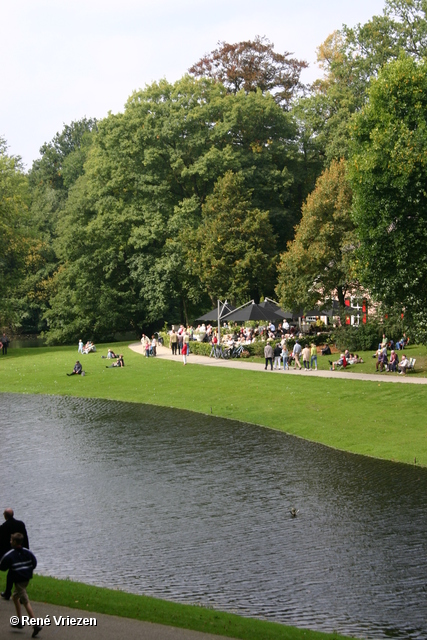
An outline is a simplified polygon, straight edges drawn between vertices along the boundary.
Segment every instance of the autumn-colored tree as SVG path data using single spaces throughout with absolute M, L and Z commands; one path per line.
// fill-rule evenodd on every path
M 243 90 L 247 93 L 260 89 L 264 93 L 268 91 L 274 94 L 276 101 L 284 107 L 289 108 L 291 100 L 302 87 L 300 80 L 301 71 L 308 66 L 306 62 L 291 57 L 291 53 L 287 52 L 280 54 L 274 51 L 274 45 L 265 37 L 256 36 L 254 40 L 245 41 L 233 44 L 218 42 L 219 47 L 210 53 L 206 55 L 190 68 L 189 72 L 197 77 L 209 77 L 222 83 L 230 92 L 234 93 Z
M 341 308 L 344 308 L 344 300 L 347 290 L 354 289 L 357 284 L 353 275 L 351 260 L 355 244 L 354 225 L 351 216 L 352 193 L 346 175 L 346 163 L 342 159 L 339 163 L 334 160 L 318 179 L 314 190 L 308 197 L 302 209 L 302 220 L 296 228 L 295 239 L 288 243 L 287 251 L 282 254 L 278 270 L 279 275 L 276 292 L 285 307 L 291 309 L 303 307 L 305 311 L 321 302 L 326 303 L 337 294 Z

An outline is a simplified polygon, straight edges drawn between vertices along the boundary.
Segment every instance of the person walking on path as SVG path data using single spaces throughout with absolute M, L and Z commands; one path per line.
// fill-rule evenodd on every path
M 272 371 L 273 369 L 273 358 L 274 352 L 272 346 L 268 343 L 265 348 L 264 350 L 265 362 L 265 369 L 266 371 L 269 363 Z
M 301 352 L 302 352 L 302 348 L 298 341 L 298 339 L 297 338 L 293 348 L 293 355 L 295 362 L 294 368 L 298 367 L 299 370 L 301 370 L 301 365 L 299 360 Z
M 187 354 L 188 348 L 187 343 L 184 342 L 182 346 L 181 351 L 183 358 L 183 364 L 186 365 L 187 363 Z
M 12 534 L 17 533 L 21 533 L 23 536 L 24 546 L 29 549 L 29 542 L 26 528 L 24 522 L 15 519 L 13 509 L 7 508 L 3 513 L 5 521 L 0 527 L 0 558 L 2 558 L 7 552 L 11 550 L 11 542 L 10 542 Z M 13 584 L 12 576 L 8 572 L 5 591 L 0 594 L 3 599 L 9 600 L 11 596 Z
M 306 346 L 305 346 L 302 352 L 303 358 L 303 362 L 304 370 L 309 370 L 310 368 L 309 363 L 310 359 L 311 351 L 310 347 Z
M 287 348 L 286 343 L 284 343 L 282 348 L 282 352 L 281 355 L 283 359 L 283 369 L 284 371 L 289 370 L 288 357 L 289 359 L 289 352 Z
M 281 357 L 282 349 L 280 343 L 277 343 L 274 349 L 274 369 L 280 370 L 281 366 Z
M 178 337 L 174 329 L 173 328 L 170 337 L 170 342 L 172 353 L 172 355 L 177 355 L 178 339 Z
M 187 346 L 187 355 L 190 354 L 190 335 L 186 330 L 183 334 L 183 344 L 186 344 Z
M 37 565 L 37 561 L 35 556 L 29 549 L 24 547 L 24 537 L 22 533 L 15 533 L 11 535 L 10 543 L 12 548 L 0 559 L 0 571 L 8 571 L 12 576 L 13 583 L 15 587 L 13 595 L 13 601 L 15 606 L 18 622 L 13 626 L 19 629 L 23 628 L 21 615 L 22 613 L 21 604 L 23 604 L 30 618 L 35 619 L 35 615 L 27 595 L 26 589 L 33 575 L 33 571 Z M 33 629 L 32 638 L 36 637 L 43 627 L 34 624 Z

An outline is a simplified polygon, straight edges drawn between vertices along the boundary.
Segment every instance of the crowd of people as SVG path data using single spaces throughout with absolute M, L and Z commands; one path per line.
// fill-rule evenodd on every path
M 231 327 L 225 323 L 222 328 L 221 343 L 229 347 L 235 347 L 239 345 L 248 345 L 256 341 L 264 341 L 265 369 L 288 371 L 292 365 L 294 369 L 309 371 L 318 369 L 318 349 L 314 342 L 302 347 L 299 341 L 303 336 L 285 320 L 277 326 L 272 322 L 254 327 Z M 201 323 L 196 329 L 182 325 L 178 328 L 173 327 L 169 332 L 170 347 L 173 355 L 182 355 L 183 365 L 187 364 L 187 357 L 191 350 L 191 342 L 195 341 L 211 343 L 213 348 L 219 346 L 217 329 L 210 324 Z M 399 342 L 389 341 L 384 333 L 375 355 L 376 359 L 376 371 L 396 372 L 403 376 L 411 366 L 410 360 L 402 353 L 400 360 L 397 353 L 410 343 L 405 333 Z M 342 352 L 336 361 L 328 360 L 330 370 L 346 369 L 348 366 L 363 363 L 363 359 L 356 353 L 352 353 L 347 349 Z M 142 333 L 141 341 L 146 357 L 153 357 L 157 356 L 158 340 L 153 334 L 150 338 Z M 124 359 L 122 354 L 116 354 L 109 348 L 107 354 L 100 357 L 117 360 L 109 367 L 124 367 Z M 96 350 L 95 345 L 90 341 L 85 344 L 79 340 L 78 353 L 89 353 Z M 85 375 L 82 365 L 77 361 L 72 372 L 66 375 Z M 327 344 L 321 351 L 321 355 L 331 355 L 331 350 Z M 292 340 L 292 349 L 288 348 L 288 341 Z M 387 354 L 390 349 L 390 358 Z

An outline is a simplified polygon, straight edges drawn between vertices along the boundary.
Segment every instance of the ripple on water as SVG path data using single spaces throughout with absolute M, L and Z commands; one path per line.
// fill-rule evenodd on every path
M 28 525 L 31 545 L 38 557 L 40 572 L 184 602 L 191 602 L 294 625 L 367 637 L 426 638 L 427 630 L 425 610 L 427 563 L 427 470 L 350 455 L 255 426 L 170 409 L 97 400 L 1 394 L 2 418 L 1 475 L 4 499 Z M 290 518 L 289 507 L 299 508 L 298 518 Z

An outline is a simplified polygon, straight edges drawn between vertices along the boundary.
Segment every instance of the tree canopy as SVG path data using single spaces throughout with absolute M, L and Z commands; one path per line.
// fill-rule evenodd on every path
M 189 234 L 189 243 L 186 242 L 187 231 L 181 235 L 183 245 L 187 244 L 187 258 L 192 272 L 206 288 L 213 304 L 219 299 L 228 299 L 235 303 L 243 304 L 247 300 L 271 293 L 274 285 L 274 266 L 276 255 L 276 241 L 269 218 L 268 212 L 255 208 L 251 203 L 253 190 L 246 187 L 243 175 L 228 171 L 216 183 L 212 194 L 208 196 L 202 206 L 202 218 L 199 227 Z
M 185 244 L 202 220 L 202 208 L 219 178 L 231 171 L 239 176 L 239 183 L 252 191 L 251 208 L 260 211 L 283 247 L 292 234 L 297 212 L 293 207 L 293 167 L 296 151 L 293 141 L 295 130 L 291 117 L 276 104 L 272 97 L 261 92 L 229 94 L 222 85 L 207 79 L 197 80 L 188 76 L 172 85 L 163 80 L 135 93 L 128 101 L 123 114 L 110 115 L 100 123 L 85 165 L 85 172 L 70 189 L 58 226 L 58 238 L 55 245 L 60 262 L 54 281 L 55 293 L 51 299 L 51 308 L 46 314 L 52 340 L 72 339 L 90 327 L 93 336 L 110 335 L 113 330 L 138 329 L 148 322 L 154 322 L 178 310 L 188 314 L 188 305 L 199 303 L 206 294 L 200 275 L 190 271 L 185 258 Z
M 351 217 L 352 194 L 346 173 L 346 163 L 333 161 L 317 180 L 315 189 L 308 197 L 302 208 L 302 220 L 296 228 L 294 240 L 288 243 L 287 251 L 282 254 L 278 268 L 278 282 L 276 293 L 286 308 L 307 310 L 322 303 L 328 303 L 337 293 L 340 304 L 343 309 L 345 294 L 357 286 L 353 272 L 351 261 L 355 246 L 355 226 Z
M 354 194 L 354 214 L 360 241 L 360 274 L 374 295 L 389 306 L 398 305 L 409 314 L 421 312 L 425 317 L 427 309 L 427 255 L 425 251 L 427 236 L 427 62 L 418 62 L 409 56 L 402 56 L 397 60 L 385 66 L 370 89 L 368 102 L 352 124 L 353 148 L 351 175 Z
M 0 280 L 1 284 L 0 307 L 0 324 L 4 326 L 9 325 L 19 325 L 20 317 L 20 285 L 30 258 L 29 257 L 32 240 L 29 229 L 29 219 L 28 212 L 30 197 L 28 186 L 28 179 L 25 175 L 20 158 L 8 154 L 6 141 L 0 137 Z
M 241 90 L 247 93 L 259 90 L 263 93 L 270 92 L 274 94 L 276 101 L 289 110 L 293 98 L 303 88 L 300 79 L 301 70 L 308 66 L 306 62 L 289 57 L 293 54 L 286 52 L 281 54 L 274 51 L 274 45 L 265 37 L 256 36 L 255 39 L 232 44 L 224 42 L 218 42 L 219 47 L 202 58 L 189 69 L 190 73 L 197 77 L 206 77 L 214 79 L 223 84 L 229 92 L 236 93 Z

